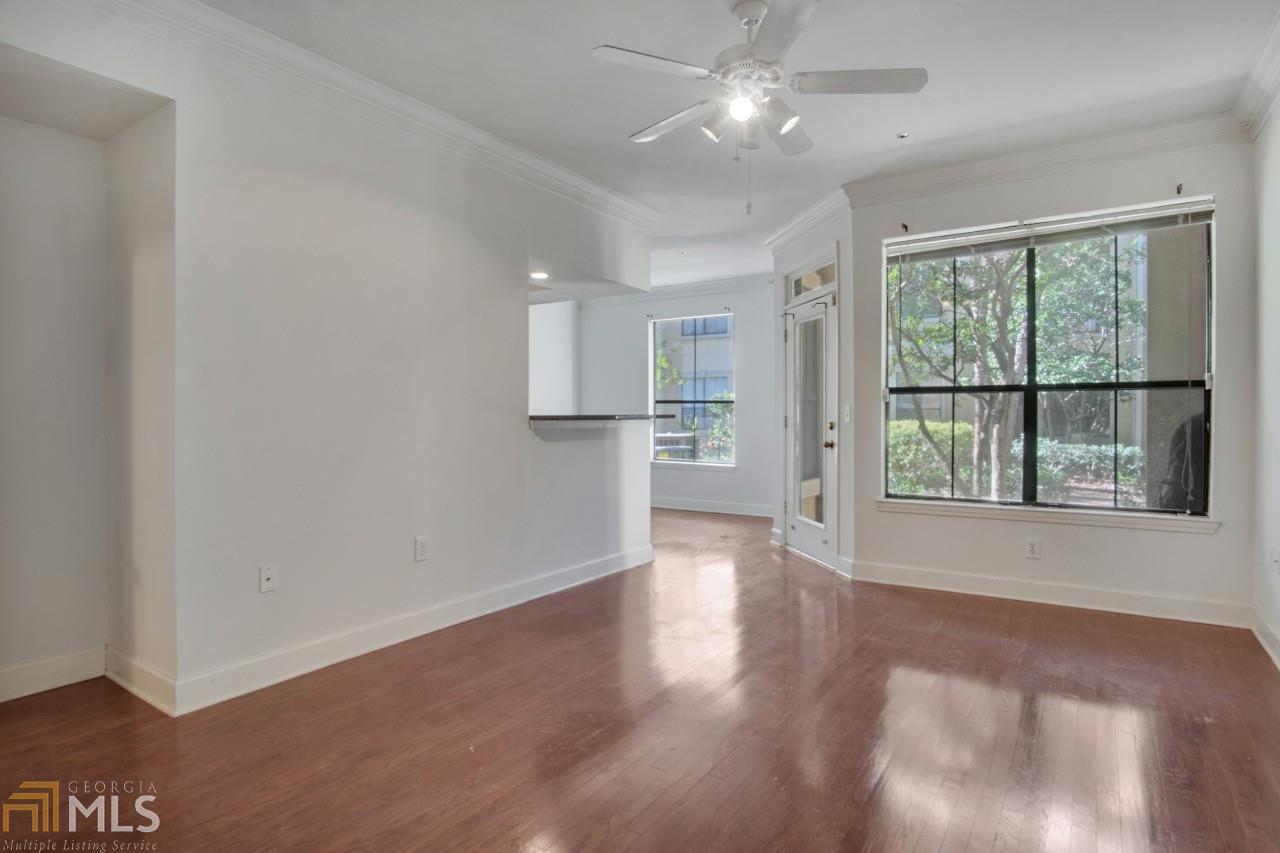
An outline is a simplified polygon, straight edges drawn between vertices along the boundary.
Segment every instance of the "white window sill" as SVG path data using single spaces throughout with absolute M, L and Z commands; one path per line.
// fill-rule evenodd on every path
M 987 505 L 964 502 L 878 498 L 876 504 L 879 511 L 886 512 L 1010 521 L 1118 528 L 1209 535 L 1216 533 L 1222 522 L 1207 517 L 1101 510 L 1071 509 L 1047 507 Z
M 710 471 L 733 471 L 737 466 L 733 463 L 712 463 L 677 460 L 651 460 L 652 468 Z

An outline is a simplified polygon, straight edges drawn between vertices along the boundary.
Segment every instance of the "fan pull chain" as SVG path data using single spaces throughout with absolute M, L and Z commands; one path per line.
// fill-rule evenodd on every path
M 746 214 L 751 216 L 752 210 L 752 152 L 748 150 L 746 156 L 746 162 L 747 166 L 746 171 L 747 175 L 746 196 Z

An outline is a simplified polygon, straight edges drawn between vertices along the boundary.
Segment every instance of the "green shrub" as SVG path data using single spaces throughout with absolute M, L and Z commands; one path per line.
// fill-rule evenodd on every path
M 915 420 L 897 420 L 889 423 L 888 438 L 888 485 L 890 494 L 909 495 L 951 496 L 951 482 L 949 461 L 943 461 L 929 444 Z M 927 420 L 924 427 L 946 454 L 950 453 L 952 424 L 948 421 Z M 958 422 L 955 426 L 956 447 L 971 447 L 973 442 L 973 427 L 970 423 Z M 957 468 L 964 464 L 966 460 L 957 459 Z
M 1070 444 L 1042 438 L 1037 443 L 1037 480 L 1039 500 L 1049 502 L 1067 501 L 1072 495 L 1071 483 L 1090 482 L 1109 484 L 1112 479 L 1113 467 L 1117 469 L 1118 486 L 1122 489 L 1136 489 L 1144 480 L 1144 453 L 1141 447 L 1122 445 L 1115 447 L 1110 444 Z
M 1038 499 L 1047 502 L 1068 501 L 1074 493 L 1071 485 L 1086 482 L 1111 483 L 1113 465 L 1118 464 L 1118 485 L 1123 492 L 1140 489 L 1145 481 L 1143 448 L 1123 445 L 1114 450 L 1111 444 L 1071 444 L 1043 438 L 1038 441 L 1037 462 Z M 916 420 L 891 421 L 888 426 L 888 488 L 891 495 L 952 496 L 949 460 L 942 459 L 926 440 Z M 955 422 L 955 458 L 956 496 L 963 496 L 973 474 L 972 453 L 974 430 L 971 422 Z M 1019 435 L 1011 442 L 1009 466 L 1001 493 L 1019 501 L 1022 472 L 1023 442 Z M 946 456 L 951 452 L 951 422 L 928 420 L 923 424 Z M 977 497 L 987 497 L 987 472 L 982 472 L 983 490 Z

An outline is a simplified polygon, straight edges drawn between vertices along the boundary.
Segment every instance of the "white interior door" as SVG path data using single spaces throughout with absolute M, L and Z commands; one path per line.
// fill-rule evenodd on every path
M 786 317 L 787 386 L 786 395 L 788 407 L 785 434 L 787 451 L 786 542 L 789 547 L 829 566 L 835 566 L 837 543 L 836 481 L 837 477 L 837 385 L 838 337 L 833 296 L 828 294 L 790 307 Z

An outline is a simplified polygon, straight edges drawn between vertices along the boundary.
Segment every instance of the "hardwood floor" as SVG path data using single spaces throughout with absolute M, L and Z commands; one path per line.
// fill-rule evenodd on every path
M 845 581 L 767 544 L 768 523 L 756 519 L 654 511 L 655 563 L 424 637 L 172 721 L 102 678 L 0 705 L 0 798 L 24 780 L 138 780 L 156 785 L 157 833 L 114 837 L 157 842 L 160 850 L 756 850 L 1145 850 L 1280 850 L 1280 674 L 1247 631 Z

